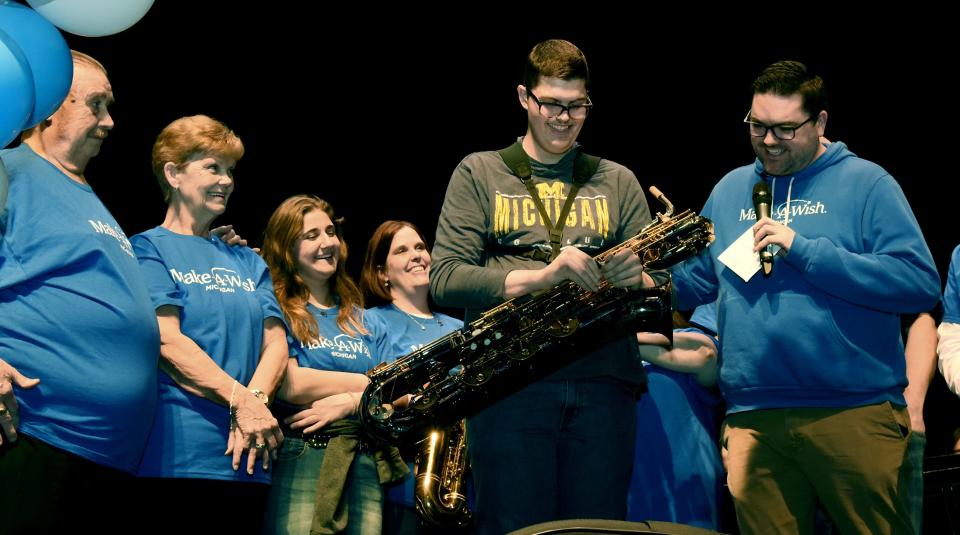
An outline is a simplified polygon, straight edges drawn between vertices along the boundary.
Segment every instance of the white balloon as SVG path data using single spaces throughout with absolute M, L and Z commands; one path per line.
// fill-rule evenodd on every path
M 27 0 L 28 4 L 41 15 L 60 29 L 81 36 L 96 37 L 114 34 L 125 30 L 140 20 L 153 4 L 154 0 Z

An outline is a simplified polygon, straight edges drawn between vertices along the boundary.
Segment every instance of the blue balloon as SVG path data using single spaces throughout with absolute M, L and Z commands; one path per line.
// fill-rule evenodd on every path
M 33 10 L 23 5 L 6 0 L 0 0 L 0 29 L 19 47 L 26 59 L 31 72 L 34 91 L 34 99 L 33 106 L 25 127 L 31 127 L 50 116 L 60 105 L 66 96 L 72 83 L 73 65 L 69 47 L 57 28 Z
M 17 45 L 4 31 L 0 29 L 0 104 L 0 149 L 5 146 L 16 137 L 25 126 L 34 106 L 34 90 L 32 74 L 24 55 Z

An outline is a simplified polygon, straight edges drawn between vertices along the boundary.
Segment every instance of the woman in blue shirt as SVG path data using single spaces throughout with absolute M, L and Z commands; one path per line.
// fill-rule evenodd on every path
M 224 212 L 234 188 L 233 169 L 245 150 L 239 138 L 222 123 L 201 114 L 172 121 L 159 135 L 153 147 L 152 167 L 168 205 L 163 224 L 131 238 L 155 308 L 161 337 L 159 401 L 150 438 L 137 475 L 158 479 L 149 483 L 154 495 L 165 495 L 164 507 L 176 510 L 178 515 L 158 515 L 157 521 L 180 524 L 184 516 L 226 531 L 232 526 L 245 531 L 258 524 L 270 479 L 267 471 L 271 453 L 278 448 L 284 437 L 267 406 L 282 377 L 288 352 L 280 311 L 265 262 L 251 249 L 230 246 L 210 234 L 210 223 Z M 245 455 L 245 470 L 238 471 Z
M 288 362 L 287 376 L 278 396 L 285 404 L 276 406 L 289 430 L 279 457 L 267 510 L 267 528 L 270 533 L 303 534 L 311 531 L 380 534 L 383 494 L 377 465 L 384 461 L 381 448 L 363 437 L 355 415 L 363 389 L 368 382 L 365 373 L 380 363 L 384 332 L 364 317 L 360 290 L 346 272 L 347 245 L 342 238 L 341 221 L 328 203 L 312 195 L 298 195 L 285 200 L 271 216 L 264 234 L 263 256 L 271 268 L 277 296 L 284 313 L 292 346 L 297 355 Z
M 368 317 L 386 326 L 387 340 L 384 358 L 388 362 L 410 353 L 439 338 L 462 327 L 462 321 L 443 314 L 431 311 L 429 303 L 429 274 L 431 258 L 424 236 L 412 223 L 392 220 L 385 222 L 378 227 L 368 245 L 361 274 L 361 287 L 367 304 L 372 306 L 366 313 Z M 414 511 L 414 478 L 408 478 L 404 484 L 390 487 L 385 511 L 384 534 L 420 533 L 419 522 Z

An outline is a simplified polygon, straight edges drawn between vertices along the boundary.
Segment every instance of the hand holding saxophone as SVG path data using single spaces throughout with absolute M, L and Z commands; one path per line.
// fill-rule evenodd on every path
M 570 280 L 585 290 L 595 292 L 599 289 L 602 278 L 602 274 L 599 264 L 586 253 L 574 246 L 562 247 L 556 259 L 541 269 L 521 269 L 510 271 L 507 275 L 504 282 L 504 297 L 509 299 L 551 288 L 565 281 Z
M 587 291 L 596 292 L 604 280 L 615 287 L 636 289 L 655 286 L 653 279 L 644 273 L 643 265 L 639 257 L 629 249 L 623 249 L 610 256 L 602 265 L 577 247 L 569 246 L 563 248 L 557 258 L 543 270 L 551 286 L 569 279 Z
M 653 279 L 644 272 L 642 261 L 631 249 L 622 249 L 610 257 L 600 268 L 602 276 L 614 287 L 637 289 L 656 286 Z
M 543 269 L 546 281 L 545 288 L 552 287 L 566 280 L 570 280 L 586 290 L 596 292 L 599 288 L 603 276 L 600 267 L 591 256 L 574 246 L 568 246 L 562 248 L 560 253 L 555 260 Z

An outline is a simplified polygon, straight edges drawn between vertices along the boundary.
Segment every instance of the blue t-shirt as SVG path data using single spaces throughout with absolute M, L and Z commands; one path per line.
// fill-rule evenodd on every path
M 351 335 L 344 333 L 337 324 L 338 306 L 322 309 L 308 303 L 307 308 L 317 321 L 319 334 L 315 340 L 305 343 L 295 339 L 290 335 L 288 340 L 300 366 L 322 370 L 365 373 L 383 361 L 382 355 L 386 336 L 381 324 L 364 315 L 363 324 L 369 333 Z
M 219 239 L 177 234 L 159 226 L 135 236 L 131 240 L 145 277 L 154 308 L 170 305 L 180 308 L 180 331 L 198 344 L 217 365 L 242 385 L 247 385 L 252 378 L 260 357 L 265 318 L 283 318 L 277 302 L 267 266 L 259 256 L 248 248 L 228 246 Z M 225 406 L 187 392 L 165 373 L 160 373 L 160 399 L 152 432 L 138 475 L 146 477 L 172 477 L 267 482 L 271 480 L 258 463 L 254 476 L 250 477 L 243 470 L 233 471 L 230 457 L 224 456 L 229 432 L 229 409 Z
M 383 357 L 385 362 L 391 362 L 421 348 L 426 344 L 442 337 L 464 326 L 461 320 L 439 313 L 434 313 L 432 318 L 425 318 L 405 313 L 391 303 L 368 309 L 365 314 L 370 317 L 370 321 L 382 323 L 387 334 L 387 342 L 386 353 Z
M 7 208 L 0 215 L 0 356 L 25 375 L 42 381 L 33 389 L 16 389 L 21 421 L 20 432 L 99 464 L 133 473 L 138 464 L 149 433 L 157 395 L 157 365 L 159 338 L 156 317 L 132 248 L 123 231 L 89 186 L 76 183 L 26 145 L 0 152 L 11 178 Z
M 689 323 L 697 328 L 693 330 L 707 335 L 714 339 L 717 351 L 719 352 L 721 348 L 719 343 L 716 339 L 718 326 L 717 309 L 716 302 L 699 306 L 695 309 L 690 318 Z M 682 329 L 686 331 L 690 329 Z
M 721 399 L 718 393 L 700 385 L 693 374 L 676 372 L 645 362 L 648 379 L 648 392 L 637 403 L 637 431 L 634 465 L 628 497 L 627 521 L 653 520 L 680 523 L 714 530 L 718 529 L 720 505 L 723 493 L 724 473 L 718 445 L 718 420 L 720 416 Z M 709 335 L 716 330 L 716 304 L 711 303 L 697 308 L 690 321 L 704 329 L 680 329 L 685 332 L 698 332 Z M 720 345 L 717 339 L 711 336 L 719 358 Z
M 718 529 L 719 511 L 725 479 L 718 444 L 718 422 L 721 401 L 719 396 L 699 385 L 693 375 L 668 370 L 649 363 L 645 368 L 648 376 L 648 391 L 637 403 L 637 433 L 634 465 L 628 497 L 628 521 L 654 520 L 686 524 L 709 529 Z
M 416 350 L 433 341 L 461 328 L 464 324 L 461 320 L 439 313 L 434 313 L 431 319 L 410 315 L 400 310 L 391 303 L 366 310 L 366 315 L 373 322 L 381 323 L 388 334 L 384 359 L 385 362 L 391 362 Z M 414 477 L 409 477 L 402 483 L 388 488 L 388 499 L 392 502 L 402 504 L 408 507 L 414 507 Z M 413 463 L 408 463 L 411 473 L 415 472 Z

